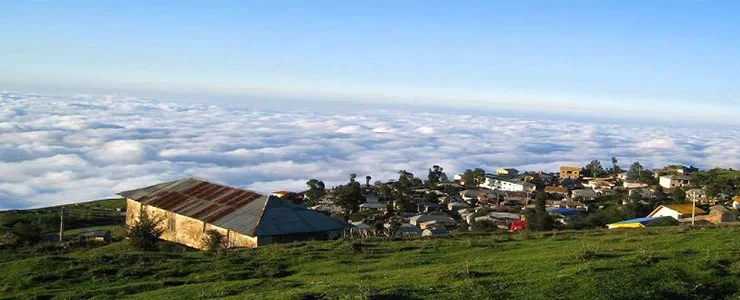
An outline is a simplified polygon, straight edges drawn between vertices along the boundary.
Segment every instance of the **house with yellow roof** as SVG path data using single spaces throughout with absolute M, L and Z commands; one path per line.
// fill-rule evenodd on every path
M 666 216 L 671 217 L 679 221 L 686 221 L 690 220 L 692 216 L 692 211 L 696 216 L 707 215 L 707 212 L 697 207 L 695 207 L 693 203 L 686 203 L 684 204 L 672 204 L 660 205 L 647 216 L 649 218 Z

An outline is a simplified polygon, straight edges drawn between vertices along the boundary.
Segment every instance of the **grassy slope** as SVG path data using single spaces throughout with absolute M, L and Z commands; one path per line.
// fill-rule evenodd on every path
M 534 235 L 470 234 L 452 237 L 389 242 L 385 241 L 357 242 L 340 241 L 299 243 L 233 251 L 219 257 L 187 250 L 144 253 L 131 251 L 122 243 L 57 255 L 39 254 L 6 250 L 1 252 L 0 297 L 55 296 L 61 298 L 116 298 L 124 296 L 146 299 L 191 299 L 214 298 L 288 299 L 307 294 L 322 294 L 330 298 L 361 299 L 372 297 L 376 299 L 424 299 L 433 295 L 440 299 L 628 299 L 645 298 L 668 299 L 715 299 L 729 296 L 740 297 L 740 227 L 684 231 L 678 228 L 658 228 L 627 231 L 607 231 L 603 230 Z
M 103 199 L 94 201 L 63 205 L 65 209 L 68 221 L 66 225 L 67 229 L 87 228 L 92 225 L 99 226 L 109 226 L 122 224 L 125 218 L 121 216 L 121 211 L 125 211 L 125 199 L 121 198 L 115 198 L 113 199 Z M 34 209 L 20 210 L 0 211 L 0 228 L 5 227 L 10 227 L 17 222 L 28 222 L 39 219 L 43 220 L 41 223 L 49 224 L 45 231 L 49 231 L 53 232 L 58 230 L 58 223 L 59 213 L 61 206 Z

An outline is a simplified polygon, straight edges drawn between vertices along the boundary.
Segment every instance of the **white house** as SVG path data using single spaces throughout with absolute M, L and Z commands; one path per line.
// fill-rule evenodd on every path
M 690 177 L 685 175 L 669 175 L 665 176 L 661 176 L 659 179 L 659 184 L 664 188 L 671 188 L 688 186 L 690 183 Z
M 507 179 L 500 178 L 492 175 L 487 175 L 484 183 L 480 184 L 480 187 L 491 189 L 496 189 L 504 191 L 521 192 L 534 192 L 536 188 L 534 184 Z
M 696 208 L 692 202 L 687 204 L 669 204 L 659 206 L 646 217 L 665 217 L 663 216 L 671 217 L 679 221 L 683 221 L 687 219 L 691 219 L 692 215 L 692 211 L 696 216 L 705 215 L 707 214 L 707 212 L 697 207 Z

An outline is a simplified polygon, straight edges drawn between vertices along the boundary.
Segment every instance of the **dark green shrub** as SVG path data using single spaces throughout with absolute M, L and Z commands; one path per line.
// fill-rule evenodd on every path
M 216 230 L 212 229 L 206 231 L 202 241 L 203 247 L 206 251 L 211 252 L 220 252 L 227 247 L 224 235 Z
M 162 218 L 155 216 L 149 216 L 146 210 L 142 209 L 138 220 L 137 220 L 131 225 L 127 227 L 127 233 L 130 243 L 135 249 L 145 251 L 151 251 L 156 249 L 157 242 L 164 231 L 164 229 L 159 226 L 162 221 Z

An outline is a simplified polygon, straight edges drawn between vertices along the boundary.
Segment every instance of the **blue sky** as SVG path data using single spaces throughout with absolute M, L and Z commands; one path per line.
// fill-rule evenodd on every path
M 314 103 L 331 100 L 346 106 L 356 102 L 532 112 L 622 119 L 647 118 L 670 121 L 683 113 L 698 121 L 738 124 L 740 105 L 740 2 L 730 1 L 465 1 L 233 1 L 180 1 L 149 3 L 145 1 L 2 1 L 0 9 L 0 89 L 45 92 L 105 92 L 143 94 L 204 102 L 224 99 L 248 106 L 267 101 L 288 101 L 310 107 Z

